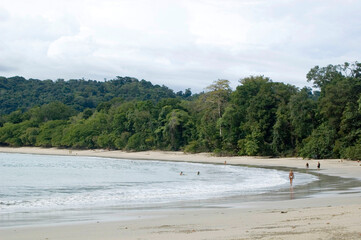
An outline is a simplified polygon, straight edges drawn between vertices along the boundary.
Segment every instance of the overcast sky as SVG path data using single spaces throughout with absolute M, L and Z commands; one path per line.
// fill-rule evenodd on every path
M 290 83 L 299 87 L 310 86 L 305 77 L 309 70 L 316 65 L 322 66 L 360 60 L 361 52 L 361 1 L 357 0 L 294 0 L 159 0 L 0 0 L 0 76 L 10 77 L 17 75 L 27 78 L 48 79 L 77 79 L 81 78 L 98 80 L 111 79 L 117 76 L 129 76 L 150 81 L 154 84 L 163 84 L 176 91 L 191 88 L 193 92 L 200 92 L 217 79 L 227 79 L 231 81 L 233 89 L 238 85 L 238 80 L 251 75 L 264 75 L 276 82 Z

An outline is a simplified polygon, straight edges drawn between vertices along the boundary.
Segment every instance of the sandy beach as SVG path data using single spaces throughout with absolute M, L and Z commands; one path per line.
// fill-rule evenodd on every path
M 320 160 L 321 168 L 319 172 L 326 175 L 358 179 L 360 183 L 357 189 L 341 194 L 326 194 L 318 197 L 277 201 L 262 201 L 252 202 L 235 207 L 220 207 L 200 209 L 164 210 L 149 210 L 130 215 L 129 220 L 115 221 L 101 221 L 50 226 L 18 227 L 0 228 L 0 239 L 8 240 L 17 239 L 68 239 L 72 240 L 81 239 L 173 239 L 225 239 L 229 240 L 244 239 L 361 239 L 361 166 L 359 162 L 336 159 Z M 142 159 L 207 163 L 245 165 L 272 167 L 284 167 L 296 169 L 304 169 L 307 161 L 310 165 L 310 171 L 318 171 L 316 167 L 318 160 L 307 160 L 300 158 L 270 158 L 248 157 L 216 157 L 209 154 L 185 154 L 181 152 L 162 152 L 158 151 L 138 152 L 131 152 L 99 150 L 76 150 L 32 148 L 13 148 L 1 147 L 0 152 L 16 153 L 44 154 L 105 157 L 124 159 Z

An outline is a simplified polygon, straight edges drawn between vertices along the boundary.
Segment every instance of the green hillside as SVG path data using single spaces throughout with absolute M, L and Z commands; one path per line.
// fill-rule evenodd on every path
M 140 81 L 134 78 L 126 77 L 117 77 L 116 79 L 104 82 L 89 80 L 73 80 L 65 81 L 60 79 L 55 81 L 49 80 L 26 79 L 22 77 L 12 77 L 10 78 L 0 77 L 0 115 L 7 114 L 18 109 L 25 110 L 37 105 L 40 106 L 55 101 L 59 101 L 67 105 L 71 106 L 76 110 L 81 111 L 87 108 L 95 108 L 99 103 L 107 101 L 117 97 L 126 101 L 135 100 L 147 100 L 158 101 L 163 98 L 175 98 L 176 94 L 171 90 L 164 86 L 155 85 L 145 80 Z
M 301 89 L 291 85 L 273 81 L 264 76 L 253 76 L 242 79 L 236 89 L 232 90 L 228 80 L 218 80 L 209 85 L 205 93 L 193 96 L 189 90 L 175 94 L 171 89 L 131 78 L 120 78 L 107 82 L 75 80 L 54 82 L 50 81 L 28 80 L 18 77 L 1 79 L 1 113 L 12 113 L 0 117 L 0 144 L 10 146 L 32 146 L 89 149 L 97 148 L 118 149 L 130 151 L 138 151 L 155 149 L 166 150 L 182 150 L 188 152 L 213 152 L 220 155 L 298 156 L 308 158 L 338 158 L 361 159 L 361 64 L 356 62 L 352 64 L 332 65 L 312 68 L 307 75 L 307 80 L 314 84 L 315 90 L 306 87 Z

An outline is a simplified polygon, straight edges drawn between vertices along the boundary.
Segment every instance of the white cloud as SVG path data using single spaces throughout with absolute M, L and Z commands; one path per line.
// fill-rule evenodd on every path
M 77 35 L 69 36 L 63 36 L 54 41 L 50 44 L 47 52 L 47 56 L 54 59 L 59 59 L 68 61 L 74 60 L 80 58 L 88 57 L 92 55 L 96 49 L 96 45 L 92 39 L 91 35 L 87 29 L 82 29 Z
M 191 87 L 193 91 L 201 91 L 219 77 L 229 79 L 235 87 L 239 79 L 251 75 L 263 75 L 271 77 L 275 81 L 283 81 L 301 87 L 308 84 L 304 78 L 309 69 L 316 65 L 338 64 L 347 61 L 357 61 L 361 52 L 361 34 L 359 13 L 361 9 L 361 1 L 316 1 L 304 0 L 292 1 L 276 0 L 272 1 L 252 0 L 186 0 L 182 1 L 162 0 L 151 1 L 141 0 L 71 0 L 59 1 L 32 0 L 2 0 L 0 4 L 0 30 L 3 34 L 0 40 L 0 74 L 5 76 L 20 75 L 29 78 L 51 79 L 64 78 L 87 78 L 100 80 L 117 76 L 130 76 L 151 81 L 156 84 L 162 84 L 180 90 Z
M 4 22 L 5 21 L 9 18 L 9 14 L 8 11 L 4 10 L 6 9 L 0 8 L 0 22 Z

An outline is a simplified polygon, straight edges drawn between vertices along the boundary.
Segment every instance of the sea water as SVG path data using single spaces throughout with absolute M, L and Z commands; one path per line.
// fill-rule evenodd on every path
M 171 203 L 202 202 L 226 198 L 261 194 L 289 187 L 288 172 L 279 170 L 237 166 L 176 162 L 171 162 L 144 160 L 124 160 L 104 158 L 73 156 L 61 156 L 0 153 L 0 202 L 1 220 L 8 219 L 8 225 L 3 220 L 0 225 L 7 226 L 30 216 L 33 222 L 37 220 L 34 214 L 67 211 L 77 211 L 93 209 L 134 209 L 155 206 L 159 208 Z M 293 185 L 304 185 L 316 180 L 315 176 L 298 172 Z

